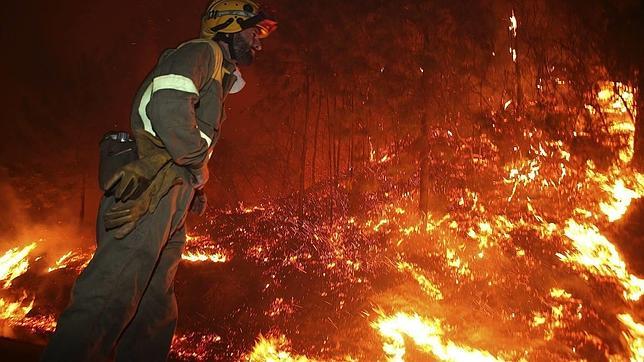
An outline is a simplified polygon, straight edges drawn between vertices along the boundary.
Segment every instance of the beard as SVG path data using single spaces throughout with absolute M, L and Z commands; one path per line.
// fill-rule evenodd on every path
M 231 52 L 232 58 L 236 60 L 238 64 L 246 66 L 251 65 L 254 60 L 255 55 L 253 50 L 250 45 L 243 37 L 238 34 L 234 34 L 232 41 Z

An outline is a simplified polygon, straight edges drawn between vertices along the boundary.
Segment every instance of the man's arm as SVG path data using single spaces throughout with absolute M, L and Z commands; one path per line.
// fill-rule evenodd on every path
M 195 106 L 199 99 L 199 89 L 212 78 L 213 64 L 213 53 L 211 47 L 205 43 L 189 43 L 178 49 L 161 61 L 159 65 L 160 73 L 152 81 L 152 92 L 150 102 L 147 109 L 154 131 L 162 141 L 176 164 L 195 170 L 202 168 L 205 162 L 209 147 L 212 141 L 204 132 L 200 131 L 197 125 L 195 111 Z

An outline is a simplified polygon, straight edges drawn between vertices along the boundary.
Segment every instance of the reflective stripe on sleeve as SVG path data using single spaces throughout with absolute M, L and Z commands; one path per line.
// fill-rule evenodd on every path
M 151 99 L 152 91 L 153 87 L 153 83 L 151 82 L 144 93 L 142 97 L 138 110 L 144 126 L 144 130 L 156 137 L 156 134 L 153 129 L 151 122 L 147 114 L 146 109 Z
M 194 94 L 199 95 L 199 92 L 191 79 L 181 75 L 170 74 L 157 77 L 152 81 L 153 86 L 152 93 L 156 93 L 154 92 L 165 89 L 171 89 Z
M 201 136 L 207 143 L 207 144 L 209 148 L 212 142 L 212 139 L 206 135 L 203 131 L 200 131 Z
M 142 96 L 138 111 L 143 123 L 144 130 L 154 136 L 157 136 L 152 126 L 152 122 L 148 116 L 146 110 L 154 92 L 164 89 L 171 89 L 199 95 L 199 93 L 191 79 L 180 75 L 171 74 L 157 77 L 149 84 Z M 207 143 L 209 148 L 213 140 L 200 130 L 200 135 Z

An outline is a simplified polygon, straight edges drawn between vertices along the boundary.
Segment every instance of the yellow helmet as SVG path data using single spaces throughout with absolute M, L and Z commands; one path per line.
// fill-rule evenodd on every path
M 267 17 L 264 13 L 259 10 L 259 5 L 251 0 L 216 0 L 212 1 L 202 19 L 201 26 L 201 37 L 211 39 L 219 33 L 229 34 L 239 32 L 247 28 L 256 27 L 259 29 L 259 38 L 265 38 L 277 28 L 277 22 Z

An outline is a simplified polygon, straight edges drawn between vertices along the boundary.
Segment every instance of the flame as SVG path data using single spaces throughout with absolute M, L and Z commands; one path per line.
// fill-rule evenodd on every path
M 609 221 L 613 222 L 620 219 L 625 214 L 633 199 L 637 199 L 643 196 L 639 193 L 626 187 L 622 179 L 616 181 L 612 187 L 604 186 L 603 189 L 611 193 L 613 199 L 611 203 L 601 202 L 600 207 L 601 211 L 607 216 Z
M 379 231 L 381 227 L 389 223 L 389 220 L 385 218 L 383 219 L 381 219 L 373 228 L 374 231 L 377 232 Z
M 28 298 L 27 294 L 23 292 L 23 295 L 21 299 L 15 302 L 11 302 L 7 301 L 3 298 L 0 298 L 0 320 L 19 320 L 25 317 L 31 310 L 34 304 L 35 298 L 32 298 L 30 302 L 26 302 Z
M 513 37 L 516 37 L 517 33 L 518 26 L 518 22 L 514 12 L 514 10 L 512 10 L 512 14 L 509 19 L 510 20 L 509 31 L 512 33 Z
M 57 260 L 55 264 L 55 266 L 48 268 L 48 272 L 52 272 L 52 271 L 64 268 L 66 268 L 67 264 L 66 261 L 73 255 L 73 251 L 70 251 L 64 255 Z
M 550 291 L 550 293 L 551 297 L 559 299 L 569 299 L 573 296 L 571 294 L 567 292 L 563 289 L 556 288 L 552 288 Z
M 201 251 L 197 252 L 189 252 L 182 254 L 182 259 L 187 261 L 194 262 L 204 262 L 208 261 L 214 263 L 224 263 L 228 261 L 228 257 L 225 255 L 220 253 L 208 254 L 204 252 Z
M 26 272 L 29 266 L 27 258 L 30 252 L 36 248 L 36 242 L 22 248 L 13 248 L 6 252 L 0 259 L 0 282 L 4 282 L 3 288 L 9 288 L 13 280 Z
M 644 291 L 644 280 L 630 274 L 627 270 L 626 265 L 616 248 L 608 239 L 601 234 L 596 226 L 591 224 L 580 224 L 570 218 L 566 224 L 564 233 L 568 238 L 572 240 L 575 251 L 557 255 L 562 261 L 582 266 L 591 273 L 600 276 L 616 279 L 624 288 L 624 296 L 627 300 L 638 301 Z
M 384 316 L 372 323 L 372 327 L 378 331 L 385 341 L 383 345 L 383 349 L 389 362 L 403 362 L 406 351 L 405 344 L 405 336 L 410 337 L 422 351 L 432 355 L 442 361 L 501 361 L 488 352 L 460 345 L 445 339 L 440 319 L 427 320 L 416 314 L 411 315 L 400 312 L 391 317 Z
M 634 100 L 635 88 L 631 87 L 619 82 L 601 82 L 599 85 L 599 91 L 596 96 L 597 102 L 605 119 L 608 121 L 607 134 L 611 136 L 625 136 L 626 140 L 626 145 L 620 145 L 619 153 L 619 157 L 622 162 L 626 164 L 630 162 L 634 155 L 634 141 L 635 119 L 637 113 Z M 587 105 L 586 107 L 591 115 L 596 118 L 600 116 L 593 106 Z M 613 141 L 609 140 L 603 142 L 610 146 Z
M 289 342 L 284 335 L 277 338 L 272 337 L 268 339 L 260 335 L 260 336 L 252 352 L 243 359 L 250 362 L 311 362 L 315 361 L 304 356 L 294 355 L 290 352 L 287 351 Z
M 634 321 L 632 316 L 628 314 L 621 314 L 617 317 L 627 329 L 623 334 L 628 343 L 631 354 L 630 362 L 644 361 L 644 324 L 638 323 Z
M 398 269 L 402 272 L 409 272 L 418 283 L 423 291 L 434 300 L 438 301 L 443 300 L 443 295 L 439 288 L 422 273 L 420 268 L 416 267 L 411 263 L 400 261 L 402 262 L 398 262 Z

